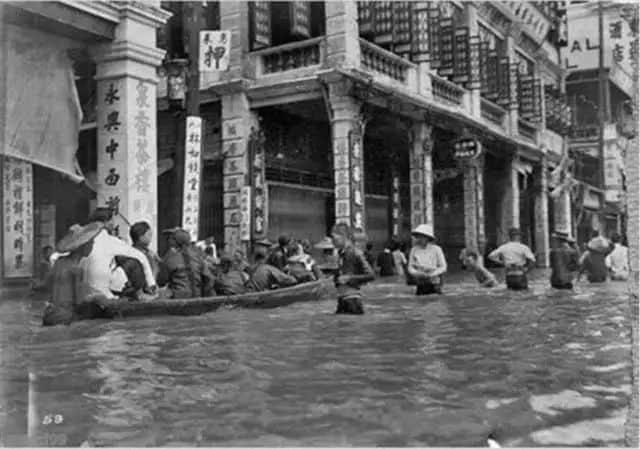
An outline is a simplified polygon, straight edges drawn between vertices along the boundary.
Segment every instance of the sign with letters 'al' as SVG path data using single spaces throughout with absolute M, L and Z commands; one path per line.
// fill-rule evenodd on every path
M 201 177 L 201 148 L 202 118 L 194 116 L 188 116 L 186 126 L 185 158 L 184 177 L 183 200 L 182 228 L 189 232 L 192 240 L 196 240 L 198 236 L 199 212 L 199 201 Z
M 200 31 L 199 56 L 199 68 L 200 72 L 215 72 L 228 70 L 231 35 L 231 31 L 218 31 L 204 30 Z

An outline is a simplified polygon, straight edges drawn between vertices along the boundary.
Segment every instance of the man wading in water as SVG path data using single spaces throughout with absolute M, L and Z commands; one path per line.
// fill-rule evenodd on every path
M 352 232 L 349 225 L 342 223 L 337 223 L 332 230 L 332 238 L 334 246 L 339 250 L 339 266 L 335 278 L 335 283 L 338 293 L 338 303 L 336 313 L 341 314 L 363 314 L 362 297 L 360 290 L 360 286 L 365 283 L 373 280 L 375 277 L 374 271 L 368 262 L 363 252 L 354 246 L 353 241 Z
M 535 257 L 531 251 L 530 248 L 520 242 L 521 232 L 516 228 L 509 229 L 509 237 L 510 241 L 502 245 L 489 254 L 488 258 L 493 261 L 501 264 L 505 267 L 506 281 L 507 288 L 514 290 L 524 290 L 528 289 L 527 272 L 535 265 Z
M 408 272 L 415 280 L 417 286 L 416 295 L 442 294 L 443 276 L 447 270 L 447 263 L 443 251 L 435 242 L 435 237 L 432 225 L 424 224 L 420 224 L 412 233 L 415 240 L 415 244 L 411 250 L 408 263 Z

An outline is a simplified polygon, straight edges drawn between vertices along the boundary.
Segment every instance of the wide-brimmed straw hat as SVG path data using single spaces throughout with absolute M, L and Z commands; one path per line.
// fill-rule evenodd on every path
M 265 238 L 263 239 L 261 239 L 254 242 L 254 245 L 268 247 L 270 248 L 273 244 L 272 242 Z
M 330 237 L 326 237 L 314 245 L 314 248 L 323 250 L 326 249 L 334 249 L 335 247 L 331 238 Z
M 587 245 L 587 248 L 593 251 L 604 251 L 608 250 L 610 246 L 610 242 L 604 237 L 603 236 L 599 236 L 590 240 Z
M 416 235 L 429 237 L 430 238 L 435 239 L 435 235 L 433 230 L 433 226 L 429 224 L 420 224 L 412 231 L 412 235 Z
M 90 241 L 97 236 L 100 231 L 104 228 L 104 224 L 100 222 L 93 222 L 85 226 L 74 225 L 70 228 L 69 233 L 62 238 L 56 245 L 56 250 L 61 253 L 66 253 L 74 251 Z

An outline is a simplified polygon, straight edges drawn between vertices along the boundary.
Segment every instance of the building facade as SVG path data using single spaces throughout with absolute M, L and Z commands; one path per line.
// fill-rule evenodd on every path
M 165 23 L 170 14 L 159 7 L 159 2 L 7 2 L 0 5 L 1 32 L 0 73 L 0 146 L 2 153 L 2 286 L 37 276 L 44 246 L 54 246 L 73 223 L 85 223 L 93 207 L 109 205 L 119 212 L 120 232 L 126 236 L 128 223 L 143 219 L 157 227 L 156 102 L 157 70 L 166 52 L 156 47 L 156 29 Z
M 231 248 L 241 246 L 249 240 L 265 236 L 274 239 L 283 233 L 316 241 L 326 234 L 334 222 L 349 222 L 379 249 L 392 237 L 409 241 L 411 228 L 420 223 L 433 223 L 438 238 L 453 266 L 462 247 L 472 247 L 484 254 L 505 241 L 509 227 L 522 228 L 524 240 L 534 248 L 541 265 L 548 265 L 549 232 L 554 228 L 571 232 L 570 201 L 565 197 L 550 201 L 547 175 L 561 159 L 570 125 L 570 107 L 565 94 L 560 49 L 566 42 L 566 13 L 554 2 L 219 2 L 206 13 L 209 29 L 231 30 L 230 69 L 201 78 L 201 115 L 209 117 L 204 152 L 211 165 L 210 177 L 224 180 L 205 190 L 204 200 L 223 207 L 200 222 L 201 237 L 212 234 Z M 168 54 L 181 58 L 182 21 L 173 16 L 166 30 Z M 245 184 L 254 187 L 253 216 L 242 215 L 240 192 Z M 168 158 L 181 144 L 159 139 L 159 152 Z M 159 121 L 171 122 L 171 110 L 159 112 Z M 239 230 L 250 221 L 252 232 L 248 237 Z M 169 1 L 162 7 L 176 10 Z

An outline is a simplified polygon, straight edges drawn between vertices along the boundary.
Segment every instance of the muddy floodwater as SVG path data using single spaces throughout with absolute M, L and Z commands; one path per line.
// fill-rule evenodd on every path
M 17 297 L 0 301 L 0 437 L 4 445 L 181 446 L 203 445 L 286 446 L 406 445 L 485 446 L 487 434 L 493 430 L 504 445 L 621 445 L 631 377 L 629 313 L 626 283 L 610 283 L 594 287 L 582 282 L 573 293 L 553 291 L 542 281 L 535 281 L 528 293 L 478 289 L 467 275 L 459 282 L 452 277 L 443 296 L 426 299 L 412 297 L 408 286 L 384 284 L 368 286 L 365 316 L 335 316 L 335 302 L 303 303 L 272 310 L 225 310 L 201 316 L 82 322 L 55 328 L 40 328 L 41 302 Z

